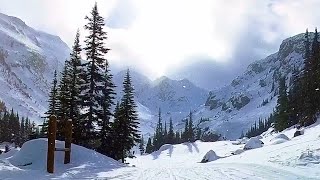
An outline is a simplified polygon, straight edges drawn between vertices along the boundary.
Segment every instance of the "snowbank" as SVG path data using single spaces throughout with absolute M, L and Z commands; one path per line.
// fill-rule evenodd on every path
M 211 150 L 207 152 L 203 158 L 202 157 L 201 163 L 204 163 L 214 161 L 220 158 L 220 157 L 216 155 L 216 153 L 212 150 Z
M 173 148 L 173 145 L 169 144 L 165 144 L 161 146 L 158 151 L 161 151 L 159 152 L 163 151 Z
M 8 158 L 12 156 L 21 149 L 19 148 L 13 148 L 15 149 L 11 149 L 9 152 L 5 153 L 4 152 L 1 154 L 0 155 L 0 159 Z
M 259 139 L 255 137 L 250 138 L 249 140 L 245 145 L 243 149 L 245 150 L 254 149 L 262 147 L 264 143 Z
M 12 156 L 8 158 L 9 162 L 13 165 L 25 169 L 44 170 L 46 169 L 47 149 L 47 139 L 36 139 L 27 142 L 23 144 L 20 151 L 17 152 Z M 101 163 L 103 162 L 106 168 L 109 166 L 122 166 L 120 163 L 108 157 L 91 150 L 85 148 L 77 145 L 72 144 L 71 151 L 71 162 L 73 166 L 75 166 L 89 163 L 90 162 Z M 64 161 L 64 152 L 56 151 L 55 154 L 55 169 L 59 171 L 65 168 Z M 60 141 L 56 141 L 56 148 L 64 148 L 64 142 Z

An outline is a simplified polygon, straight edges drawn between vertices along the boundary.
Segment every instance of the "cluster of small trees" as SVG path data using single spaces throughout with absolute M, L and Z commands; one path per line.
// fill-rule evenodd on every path
M 272 113 L 268 118 L 264 120 L 260 118 L 259 117 L 258 123 L 258 125 L 256 121 L 254 124 L 247 132 L 244 136 L 244 134 L 241 135 L 241 139 L 243 136 L 250 137 L 248 138 L 253 137 L 254 137 L 259 135 L 268 130 L 271 126 L 275 119 L 274 113 Z
M 38 134 L 38 130 L 35 125 L 35 123 L 30 121 L 28 117 L 27 118 L 23 117 L 19 117 L 18 113 L 14 113 L 14 110 L 8 111 L 5 105 L 5 103 L 0 101 L 0 142 L 13 142 L 20 146 L 25 142 L 30 139 L 31 139 Z
M 289 89 L 286 85 L 286 77 L 281 77 L 279 81 L 279 92 L 278 99 L 275 116 L 275 128 L 277 131 L 281 131 L 293 125 L 299 124 L 302 126 L 307 126 L 315 123 L 319 112 L 320 112 L 320 46 L 318 38 L 319 35 L 316 28 L 315 31 L 312 42 L 310 42 L 310 35 L 307 30 L 305 34 L 305 48 L 304 67 L 300 69 L 296 67 L 293 69 L 293 73 L 289 85 Z
M 133 145 L 139 141 L 140 136 L 138 130 L 138 116 L 135 103 L 129 70 L 128 69 L 123 84 L 123 96 L 120 102 L 118 102 L 114 111 L 112 110 L 115 103 L 115 86 L 112 80 L 112 75 L 109 68 L 109 63 L 105 56 L 110 49 L 105 47 L 105 41 L 107 38 L 107 34 L 104 30 L 104 18 L 99 15 L 96 3 L 89 16 L 84 17 L 88 22 L 84 27 L 88 35 L 84 38 L 85 46 L 83 49 L 80 44 L 80 34 L 78 30 L 70 56 L 70 59 L 67 59 L 58 84 L 57 75 L 55 71 L 49 102 L 49 106 L 43 126 L 41 134 L 45 136 L 47 131 L 48 122 L 48 117 L 52 115 L 56 115 L 58 120 L 58 125 L 57 139 L 63 139 L 64 129 L 64 124 L 68 119 L 72 119 L 73 125 L 73 143 L 95 150 L 110 157 L 124 161 L 124 159 Z M 84 49 L 86 60 L 82 59 L 81 54 Z
M 159 109 L 158 119 L 159 117 L 158 121 L 153 138 L 149 137 L 146 147 L 145 151 L 146 153 L 150 153 L 159 149 L 162 145 L 167 144 L 177 144 L 185 142 L 193 142 L 197 140 L 199 140 L 203 138 L 208 141 L 213 133 L 208 133 L 204 134 L 201 129 L 202 128 L 195 128 L 193 124 L 192 113 L 191 111 L 187 119 L 185 119 L 185 126 L 184 131 L 179 132 L 179 131 L 174 132 L 172 118 L 170 118 L 169 123 L 169 128 L 167 128 L 167 124 L 166 121 L 163 125 L 161 114 L 161 112 Z M 140 151 L 143 152 L 143 145 L 140 145 Z

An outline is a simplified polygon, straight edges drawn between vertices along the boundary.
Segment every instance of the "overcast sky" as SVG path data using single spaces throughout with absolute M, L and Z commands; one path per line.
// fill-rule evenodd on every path
M 185 76 L 197 82 L 197 84 L 207 88 L 213 88 L 216 81 L 228 81 L 240 72 L 251 62 L 277 51 L 282 40 L 298 33 L 304 32 L 306 28 L 314 29 L 320 20 L 320 0 L 96 0 L 101 15 L 105 17 L 108 31 L 108 47 L 112 49 L 108 57 L 111 62 L 111 66 L 120 67 L 134 66 L 138 70 L 153 79 L 163 75 L 168 75 L 178 78 Z M 0 0 L 0 12 L 20 18 L 30 26 L 49 33 L 59 35 L 71 48 L 77 27 L 81 30 L 83 35 L 83 27 L 86 22 L 83 18 L 89 14 L 94 4 L 95 0 Z M 210 65 L 206 72 L 212 81 L 202 80 L 205 76 L 199 67 Z M 200 64 L 195 72 L 188 74 L 186 70 L 194 71 L 190 67 L 199 63 Z

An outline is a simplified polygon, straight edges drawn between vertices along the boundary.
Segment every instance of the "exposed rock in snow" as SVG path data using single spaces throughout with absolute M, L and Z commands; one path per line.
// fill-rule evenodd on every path
M 216 155 L 216 153 L 212 150 L 211 150 L 207 152 L 203 158 L 202 157 L 201 163 L 205 163 L 209 162 L 214 161 L 220 158 L 220 157 Z
M 250 138 L 249 140 L 245 145 L 243 149 L 245 150 L 254 149 L 262 147 L 264 143 L 259 139 L 255 137 Z
M 237 155 L 243 153 L 245 151 L 242 149 L 238 149 L 230 154 L 235 155 Z
M 296 137 L 304 134 L 304 130 L 302 129 L 300 130 L 296 130 L 294 134 L 294 137 Z

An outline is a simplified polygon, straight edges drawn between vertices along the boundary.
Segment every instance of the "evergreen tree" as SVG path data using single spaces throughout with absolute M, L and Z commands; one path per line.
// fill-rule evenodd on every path
M 57 139 L 60 140 L 64 140 L 64 129 L 65 123 L 68 119 L 70 112 L 70 101 L 71 97 L 70 90 L 70 80 L 68 74 L 69 70 L 68 65 L 70 63 L 66 59 L 64 69 L 61 74 L 61 78 L 62 77 L 58 86 L 58 98 L 57 96 L 59 107 L 57 113 Z
M 173 129 L 173 125 L 172 118 L 170 118 L 169 126 L 169 130 L 168 134 L 167 141 L 169 144 L 174 144 L 175 135 Z
M 305 57 L 303 75 L 303 84 L 302 88 L 304 93 L 303 104 L 303 115 L 301 119 L 301 124 L 303 125 L 307 125 L 311 124 L 314 120 L 315 109 L 314 104 L 315 95 L 314 82 L 313 83 L 314 77 L 314 73 L 315 63 L 313 53 L 310 53 L 310 49 L 309 34 L 307 29 L 305 36 Z M 317 31 L 315 34 L 315 39 L 317 39 Z M 313 42 L 314 45 L 317 44 L 315 40 Z
M 145 152 L 149 154 L 152 153 L 153 149 L 151 139 L 149 136 L 148 141 L 146 147 L 146 151 Z
M 161 147 L 162 144 L 163 146 L 163 132 L 162 121 L 161 110 L 159 107 L 158 118 L 158 124 L 157 122 L 156 130 L 153 141 L 154 149 L 157 150 Z
M 105 54 L 110 50 L 105 47 L 104 39 L 107 39 L 107 33 L 103 30 L 104 24 L 104 18 L 100 15 L 98 11 L 97 5 L 96 3 L 91 12 L 91 16 L 86 16 L 85 18 L 89 22 L 85 25 L 85 29 L 88 30 L 88 35 L 86 36 L 84 49 L 86 53 L 87 59 L 86 67 L 86 71 L 82 75 L 84 82 L 81 86 L 81 95 L 80 97 L 82 102 L 81 107 L 89 110 L 81 114 L 80 119 L 83 126 L 84 126 L 82 134 L 83 145 L 90 148 L 95 148 L 95 142 L 97 138 L 96 130 L 95 132 L 94 128 L 94 124 L 96 123 L 101 125 L 103 114 L 103 106 L 102 108 L 103 96 L 102 90 L 104 87 L 104 72 L 106 63 Z
M 185 119 L 186 123 L 185 121 L 185 128 L 183 133 L 182 134 L 182 138 L 184 142 L 187 142 L 188 140 L 188 133 L 189 135 L 188 129 L 189 131 L 188 119 Z
M 70 109 L 68 117 L 68 119 L 72 119 L 73 129 L 73 143 L 78 144 L 81 140 L 82 128 L 81 123 L 79 119 L 80 115 L 80 99 L 81 85 L 84 81 L 82 75 L 84 70 L 81 63 L 81 51 L 82 51 L 79 39 L 80 37 L 79 29 L 76 34 L 76 35 L 70 56 L 70 61 L 67 61 L 69 68 L 68 77 L 69 75 L 70 84 L 70 88 L 69 86 L 70 92 L 70 99 L 69 105 L 70 103 Z
M 281 77 L 279 81 L 279 92 L 277 104 L 276 111 L 276 117 L 275 128 L 277 131 L 281 131 L 288 127 L 289 125 L 288 108 L 288 101 L 286 87 L 285 77 Z
M 164 126 L 165 128 L 164 127 L 163 139 L 163 143 L 161 144 L 167 144 L 168 142 L 168 135 L 167 126 L 166 121 Z
M 135 143 L 139 142 L 140 137 L 138 129 L 139 124 L 138 119 L 138 114 L 136 110 L 136 105 L 134 101 L 134 96 L 133 92 L 134 90 L 131 83 L 131 79 L 130 74 L 128 69 L 123 83 L 123 96 L 121 100 L 120 107 L 118 108 L 118 112 L 116 112 L 115 116 L 115 120 L 114 124 L 115 128 L 114 130 L 117 134 L 116 136 L 120 151 L 119 152 L 119 156 L 122 160 L 123 163 L 125 158 L 129 151 L 135 144 Z
M 102 100 L 102 109 L 103 111 L 101 121 L 98 122 L 98 126 L 102 129 L 99 132 L 99 133 L 101 144 L 99 149 L 100 153 L 108 155 L 108 153 L 109 155 L 111 150 L 109 144 L 110 144 L 112 140 L 111 133 L 111 129 L 110 120 L 113 115 L 111 111 L 112 105 L 114 105 L 114 99 L 115 94 L 114 90 L 115 86 L 112 81 L 112 76 L 108 67 L 108 62 L 106 59 L 106 64 L 104 80 L 104 88 L 102 91 L 103 95 Z
M 198 127 L 196 133 L 196 140 L 200 140 L 202 135 L 202 131 L 200 127 Z
M 178 130 L 175 135 L 175 144 L 178 144 L 182 142 L 182 139 L 180 134 Z
M 187 136 L 188 136 L 187 138 L 189 142 L 194 142 L 195 138 L 195 132 L 194 134 L 193 124 L 192 113 L 190 110 L 189 116 L 188 131 Z
M 57 73 L 55 69 L 54 73 L 54 77 L 51 90 L 49 96 L 49 105 L 47 113 L 46 111 L 45 114 L 46 116 L 42 128 L 43 133 L 44 131 L 45 136 L 48 130 L 48 118 L 52 115 L 57 115 L 58 108 L 59 108 L 58 104 L 58 100 L 57 98 L 58 94 L 57 85 Z M 24 127 L 27 128 L 27 126 Z M 27 121 L 26 122 L 27 124 Z
M 142 135 L 140 141 L 139 147 L 140 153 L 142 156 L 145 151 L 144 143 L 144 139 Z

